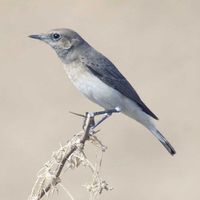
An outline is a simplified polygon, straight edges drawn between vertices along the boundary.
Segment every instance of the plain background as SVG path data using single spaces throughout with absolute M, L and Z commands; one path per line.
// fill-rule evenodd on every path
M 0 199 L 8 200 L 15 199 L 27 199 L 33 185 L 37 172 L 43 164 L 50 156 L 52 151 L 59 147 L 59 142 L 63 143 L 75 133 L 81 129 L 81 120 L 67 112 L 70 110 L 81 113 L 102 110 L 97 106 L 90 102 L 77 92 L 65 75 L 62 64 L 53 51 L 46 45 L 38 41 L 29 39 L 27 35 L 44 32 L 54 28 L 66 27 L 74 29 L 79 33 L 93 46 L 113 61 L 120 70 L 137 90 L 143 100 L 160 119 L 157 123 L 158 127 L 174 146 L 178 153 L 172 158 L 150 133 L 138 123 L 121 114 L 117 114 L 103 124 L 99 136 L 108 149 L 103 159 L 102 175 L 115 190 L 104 193 L 100 198 L 106 200 L 110 199 L 165 200 L 200 200 L 200 135 L 199 131 L 200 63 L 200 1 L 190 0 L 169 0 L 165 1 L 155 0 L 98 0 L 62 0 L 54 1 L 44 0 L 40 1 L 30 0 L 0 0 L 0 22 L 1 26 L 0 39 L 0 155 L 1 162 L 0 169 Z M 83 168 L 65 174 L 63 182 L 77 200 L 88 199 L 88 193 L 81 185 L 90 181 L 90 173 Z M 53 199 L 69 199 L 61 189 L 59 196 L 53 196 Z

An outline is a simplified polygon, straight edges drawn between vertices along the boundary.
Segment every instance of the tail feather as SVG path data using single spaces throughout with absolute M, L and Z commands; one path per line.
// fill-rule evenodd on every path
M 168 142 L 166 138 L 156 129 L 153 131 L 152 132 L 155 136 L 167 150 L 172 156 L 176 154 L 176 152 L 172 145 Z

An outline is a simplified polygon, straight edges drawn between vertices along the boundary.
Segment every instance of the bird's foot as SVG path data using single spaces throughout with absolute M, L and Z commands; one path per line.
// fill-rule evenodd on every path
M 93 135 L 97 132 L 99 131 L 94 131 L 94 129 L 104 121 L 110 117 L 113 113 L 117 113 L 121 112 L 121 109 L 118 107 L 113 108 L 115 109 L 110 109 L 102 111 L 94 112 L 86 112 L 85 115 L 79 114 L 80 113 L 71 112 L 69 112 L 73 114 L 84 118 L 83 126 L 82 126 L 85 131 L 85 127 L 87 123 L 86 123 L 89 118 L 90 122 L 90 134 Z M 102 114 L 103 116 L 99 121 L 95 122 L 95 117 L 97 116 L 101 116 Z
M 104 111 L 95 112 L 91 113 L 94 117 L 97 116 L 103 115 L 103 116 L 100 120 L 95 123 L 95 119 L 94 122 L 94 123 L 91 127 L 91 134 L 94 134 L 95 133 L 94 129 L 104 121 L 110 117 L 113 113 L 118 113 L 122 110 L 118 107 L 117 107 L 113 109 L 104 110 Z

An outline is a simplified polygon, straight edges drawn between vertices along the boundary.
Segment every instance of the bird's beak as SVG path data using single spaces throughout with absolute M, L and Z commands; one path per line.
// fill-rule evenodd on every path
M 35 39 L 42 40 L 42 41 L 46 39 L 48 39 L 47 35 L 41 34 L 37 34 L 39 35 L 29 35 L 28 37 Z

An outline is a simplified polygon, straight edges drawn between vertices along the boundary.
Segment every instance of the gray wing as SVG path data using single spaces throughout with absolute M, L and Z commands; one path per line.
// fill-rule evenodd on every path
M 143 111 L 155 119 L 159 118 L 152 112 L 150 110 L 142 101 L 137 93 L 134 89 L 126 79 L 118 70 L 114 65 L 114 64 L 101 54 L 93 49 L 92 48 L 92 52 L 90 48 L 90 51 L 85 52 L 86 56 L 81 57 L 81 62 L 83 62 L 94 75 L 95 75 L 102 81 L 106 84 L 114 88 L 122 94 L 137 103 Z M 91 52 L 89 53 L 86 52 Z

